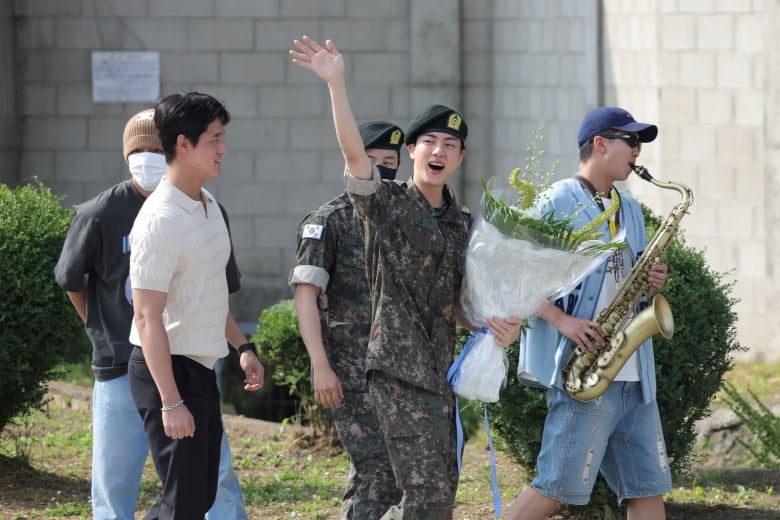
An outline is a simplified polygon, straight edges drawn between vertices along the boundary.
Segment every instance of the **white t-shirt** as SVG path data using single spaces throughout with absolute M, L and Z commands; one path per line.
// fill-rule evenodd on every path
M 230 241 L 226 225 L 215 198 L 205 189 L 201 190 L 202 201 L 194 200 L 167 182 L 165 177 L 143 205 L 135 221 L 130 234 L 131 253 L 130 266 L 131 288 L 146 289 L 168 293 L 163 319 L 168 336 L 171 354 L 188 356 L 211 369 L 217 359 L 226 355 L 228 351 L 225 329 L 227 316 L 229 311 L 226 266 L 230 253 Z M 136 345 L 141 345 L 139 333 L 133 320 L 129 340 Z
M 628 276 L 631 270 L 632 266 L 630 255 L 625 249 L 618 249 L 607 259 L 607 264 L 604 282 L 602 285 L 597 306 L 598 313 L 612 301 L 620 285 Z M 640 379 L 638 358 L 636 350 L 629 358 L 615 378 L 616 381 L 639 381 Z M 611 199 L 602 197 L 602 201 L 606 209 L 612 203 Z

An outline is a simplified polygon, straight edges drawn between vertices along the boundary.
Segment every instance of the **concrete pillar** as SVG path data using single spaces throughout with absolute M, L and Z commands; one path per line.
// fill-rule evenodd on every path
M 461 2 L 457 0 L 428 0 L 417 2 L 410 2 L 410 85 L 411 101 L 410 105 L 412 117 L 431 104 L 442 104 L 463 112 L 468 122 L 468 110 L 463 105 L 463 50 L 461 21 Z M 450 182 L 461 199 L 466 188 L 462 167 Z
M 769 302 L 766 325 L 774 324 L 773 329 L 777 331 L 776 315 L 773 315 L 771 302 L 776 302 L 780 296 L 780 242 L 780 206 L 777 202 L 780 195 L 780 32 L 780 19 L 780 0 L 771 0 L 764 3 L 765 71 L 766 84 L 765 136 L 765 159 L 764 163 L 766 178 L 764 189 L 765 227 L 767 236 L 766 245 L 768 286 L 772 288 L 765 301 Z M 777 352 L 780 347 L 780 340 L 777 333 L 769 334 L 769 344 L 766 352 Z M 754 189 L 763 189 L 758 184 Z M 777 357 L 771 355 L 767 358 Z
M 0 173 L 0 182 L 14 186 L 18 180 L 18 171 L 19 145 L 16 106 L 14 65 L 15 45 L 15 30 L 13 0 L 0 0 L 0 79 L 0 122 Z
M 444 104 L 462 110 L 462 50 L 460 4 L 459 0 L 429 0 L 422 2 L 410 2 L 410 60 L 411 66 L 410 77 L 412 97 L 411 110 L 412 114 L 416 114 L 430 104 Z
M 604 105 L 604 72 L 603 39 L 603 11 L 602 0 L 590 0 L 585 6 L 585 44 L 584 48 L 586 68 L 584 72 L 588 75 L 584 80 L 585 90 L 585 100 L 586 104 L 585 111 Z
M 780 32 L 780 22 L 777 18 L 780 14 L 780 1 L 773 0 L 764 3 L 765 43 L 766 109 L 765 115 L 766 173 L 765 199 L 767 243 L 769 244 L 768 257 L 768 276 L 776 280 L 780 274 L 780 216 L 780 207 L 777 203 L 780 192 Z M 759 185 L 755 189 L 762 189 Z

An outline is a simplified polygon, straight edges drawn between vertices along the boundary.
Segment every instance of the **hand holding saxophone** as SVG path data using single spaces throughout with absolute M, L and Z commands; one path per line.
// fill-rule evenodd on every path
M 668 271 L 667 264 L 659 262 L 661 261 L 657 257 L 655 263 L 650 268 L 648 272 L 648 283 L 657 291 L 663 287 L 668 277 Z
M 600 323 L 595 321 L 568 315 L 559 308 L 550 302 L 547 302 L 539 312 L 539 316 L 550 323 L 563 335 L 568 338 L 574 343 L 584 352 L 592 354 L 599 354 L 596 345 L 603 347 L 605 343 L 605 333 Z
M 559 332 L 574 342 L 581 351 L 590 354 L 598 354 L 597 346 L 601 349 L 605 344 L 606 333 L 598 321 L 589 320 L 568 316 L 554 306 L 551 306 L 560 312 L 560 316 L 556 316 L 551 322 L 555 325 Z M 653 289 L 652 294 L 646 295 L 650 297 L 663 287 L 668 277 L 668 266 L 657 258 L 648 271 L 648 283 Z

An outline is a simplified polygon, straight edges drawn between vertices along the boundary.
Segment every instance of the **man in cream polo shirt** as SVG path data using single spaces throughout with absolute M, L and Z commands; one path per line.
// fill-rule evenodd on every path
M 262 387 L 264 372 L 252 344 L 248 343 L 229 311 L 226 266 L 231 253 L 231 240 L 221 209 L 213 196 L 203 188 L 205 182 L 221 175 L 221 159 L 225 155 L 224 128 L 231 118 L 223 104 L 209 95 L 191 92 L 174 94 L 164 98 L 155 106 L 155 122 L 166 158 L 167 167 L 165 176 L 139 212 L 130 235 L 131 252 L 130 269 L 134 314 L 130 340 L 136 345 L 129 362 L 129 382 L 134 401 L 143 419 L 153 459 L 162 484 L 162 495 L 144 519 L 202 519 L 212 504 L 216 495 L 222 428 L 219 393 L 213 368 L 217 359 L 227 354 L 227 342 L 239 349 L 241 366 L 245 373 L 245 390 L 256 390 Z

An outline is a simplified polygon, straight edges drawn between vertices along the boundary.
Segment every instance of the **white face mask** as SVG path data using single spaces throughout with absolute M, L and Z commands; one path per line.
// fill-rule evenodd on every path
M 128 160 L 129 170 L 137 184 L 144 190 L 149 191 L 153 191 L 157 186 L 166 171 L 167 165 L 163 154 L 148 152 L 141 152 L 128 155 Z

